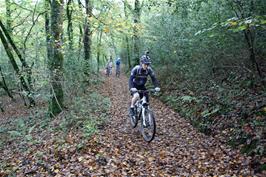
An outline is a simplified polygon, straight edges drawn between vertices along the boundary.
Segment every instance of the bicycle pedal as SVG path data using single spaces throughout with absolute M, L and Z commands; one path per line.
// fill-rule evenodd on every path
M 143 122 L 143 127 L 146 128 L 150 126 L 148 122 Z

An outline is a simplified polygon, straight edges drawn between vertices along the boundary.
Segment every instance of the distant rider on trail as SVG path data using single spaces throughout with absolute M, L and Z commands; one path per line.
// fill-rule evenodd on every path
M 112 56 L 110 56 L 110 59 L 108 63 L 107 62 L 106 71 L 106 75 L 108 76 L 112 74 L 112 64 L 113 66 L 112 61 Z
M 115 62 L 116 66 L 116 76 L 119 77 L 120 73 L 120 69 L 121 59 L 118 57 Z

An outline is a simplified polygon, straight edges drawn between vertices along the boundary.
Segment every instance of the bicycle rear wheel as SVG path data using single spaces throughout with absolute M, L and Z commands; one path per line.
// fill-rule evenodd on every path
M 118 69 L 116 72 L 116 77 L 120 77 L 120 71 Z
M 141 120 L 141 133 L 143 137 L 146 142 L 150 142 L 154 139 L 156 131 L 156 127 L 155 118 L 153 113 L 150 109 L 144 108 L 142 109 Z

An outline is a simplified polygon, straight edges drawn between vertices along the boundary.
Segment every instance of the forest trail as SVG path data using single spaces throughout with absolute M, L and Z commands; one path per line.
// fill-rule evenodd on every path
M 200 133 L 190 125 L 188 121 L 182 118 L 176 113 L 159 101 L 151 98 L 151 105 L 155 114 L 157 126 L 157 131 L 155 139 L 150 143 L 145 142 L 139 132 L 138 128 L 132 129 L 129 122 L 128 113 L 128 106 L 130 101 L 130 97 L 128 89 L 128 80 L 123 74 L 119 79 L 113 75 L 105 80 L 101 92 L 106 96 L 111 97 L 111 119 L 108 124 L 96 139 L 98 143 L 98 159 L 96 159 L 97 168 L 90 168 L 93 171 L 92 176 L 174 176 L 213 176 L 217 175 L 234 176 L 232 175 L 254 176 L 253 172 L 250 166 L 250 159 L 242 155 L 237 151 L 230 148 L 227 145 L 221 144 L 213 138 Z
M 75 132 L 71 133 L 64 139 L 61 134 L 48 134 L 45 130 L 39 135 L 42 142 L 29 144 L 30 140 L 24 143 L 9 145 L 0 153 L 0 161 L 3 162 L 4 171 L 0 171 L 0 176 L 6 176 L 14 174 L 18 176 L 90 176 L 157 176 L 167 177 L 178 176 L 255 176 L 252 167 L 251 159 L 240 154 L 240 152 L 233 149 L 213 138 L 200 133 L 194 128 L 188 122 L 158 100 L 151 98 L 151 105 L 155 114 L 157 126 L 157 132 L 154 140 L 150 143 L 145 142 L 137 128 L 131 128 L 128 115 L 128 106 L 131 98 L 128 89 L 128 78 L 123 74 L 119 79 L 113 75 L 105 78 L 104 82 L 99 89 L 100 93 L 111 99 L 111 106 L 109 119 L 105 125 L 100 127 L 100 131 L 84 141 L 81 134 Z M 23 153 L 18 149 L 24 149 Z

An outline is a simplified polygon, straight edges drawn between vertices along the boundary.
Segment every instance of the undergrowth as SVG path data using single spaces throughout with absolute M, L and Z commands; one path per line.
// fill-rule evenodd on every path
M 75 92 L 66 92 L 74 95 L 68 95 L 64 111 L 56 117 L 49 117 L 47 110 L 47 106 L 37 107 L 28 115 L 23 117 L 12 117 L 0 125 L 0 149 L 3 153 L 4 149 L 11 146 L 15 147 L 14 152 L 17 151 L 22 152 L 27 151 L 29 146 L 44 143 L 47 139 L 52 138 L 59 142 L 65 142 L 65 138 L 70 134 L 77 134 L 84 140 L 88 139 L 92 135 L 98 132 L 99 129 L 103 128 L 108 118 L 108 113 L 110 105 L 110 100 L 97 92 L 97 89 L 102 82 L 102 80 L 100 77 L 91 79 L 91 86 L 88 86 L 87 89 L 83 91 L 79 91 L 72 88 Z
M 265 142 L 266 140 L 266 99 L 266 90 L 259 82 L 253 81 L 251 82 L 249 77 L 244 77 L 236 73 L 230 73 L 230 77 L 225 80 L 220 81 L 219 77 L 217 76 L 206 78 L 194 78 L 191 76 L 187 77 L 179 73 L 166 77 L 163 73 L 169 73 L 169 71 L 160 70 L 159 80 L 161 81 L 162 91 L 160 98 L 162 101 L 171 107 L 183 117 L 190 120 L 191 124 L 203 133 L 217 137 L 221 141 L 241 150 L 241 152 L 259 159 L 266 156 Z M 257 165 L 258 170 L 261 170 L 265 168 L 265 163 L 262 162 Z

